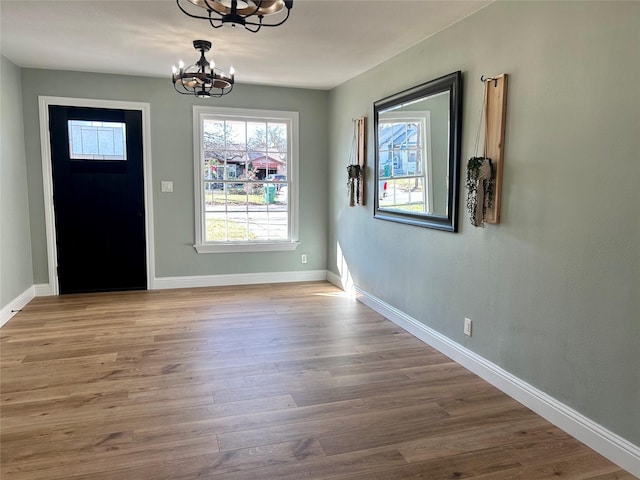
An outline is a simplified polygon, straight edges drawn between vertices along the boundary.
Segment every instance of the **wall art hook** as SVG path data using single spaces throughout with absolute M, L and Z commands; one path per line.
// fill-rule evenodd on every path
M 494 88 L 497 87 L 498 78 L 496 77 L 484 77 L 484 75 L 481 75 L 481 82 L 484 83 L 491 81 L 494 81 Z

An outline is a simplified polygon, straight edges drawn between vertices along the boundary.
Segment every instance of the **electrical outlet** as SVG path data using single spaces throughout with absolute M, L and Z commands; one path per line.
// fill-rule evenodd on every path
M 173 192 L 173 181 L 161 181 L 161 192 L 165 192 L 169 193 Z
M 302 264 L 306 264 L 307 262 L 307 256 L 306 254 L 302 254 L 301 257 L 301 262 Z
M 468 318 L 465 318 L 464 323 L 464 334 L 468 336 L 472 336 L 472 320 Z

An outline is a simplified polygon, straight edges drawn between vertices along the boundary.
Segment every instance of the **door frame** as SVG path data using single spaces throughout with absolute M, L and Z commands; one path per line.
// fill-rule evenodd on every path
M 49 287 L 50 295 L 59 295 L 59 285 L 57 271 L 57 246 L 55 230 L 56 220 L 53 199 L 53 177 L 52 160 L 49 124 L 49 106 L 59 106 L 82 107 L 140 111 L 142 116 L 143 174 L 143 185 L 145 204 L 145 227 L 147 290 L 154 289 L 155 270 L 153 210 L 152 171 L 150 121 L 150 103 L 105 100 L 47 96 L 38 96 L 39 113 L 45 220 L 47 248 Z

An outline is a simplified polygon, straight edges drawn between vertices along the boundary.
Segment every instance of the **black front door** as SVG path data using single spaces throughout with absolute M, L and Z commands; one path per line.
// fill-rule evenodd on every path
M 146 256 L 142 140 L 142 116 L 140 111 L 60 106 L 50 106 L 49 109 L 58 272 L 60 294 L 90 292 L 146 289 Z

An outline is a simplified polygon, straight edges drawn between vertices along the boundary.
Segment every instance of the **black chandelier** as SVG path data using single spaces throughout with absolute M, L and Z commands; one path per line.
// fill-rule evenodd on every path
M 225 25 L 235 27 L 239 25 L 252 32 L 257 32 L 262 26 L 269 27 L 275 27 L 283 24 L 288 19 L 294 0 L 175 0 L 178 6 L 182 12 L 191 17 L 208 21 L 213 28 L 219 28 Z M 273 23 L 263 23 L 263 17 L 282 13 L 285 8 L 287 13 L 283 19 L 281 14 Z M 201 11 L 192 14 L 189 10 L 195 11 L 194 6 L 205 10 L 206 14 Z M 191 4 L 188 8 L 183 7 L 183 4 Z
M 205 52 L 209 51 L 211 47 L 211 42 L 204 40 L 194 40 L 193 43 L 195 49 L 201 52 L 200 58 L 195 64 L 185 68 L 183 62 L 180 60 L 179 67 L 173 66 L 172 80 L 175 89 L 178 93 L 192 95 L 202 98 L 220 97 L 231 92 L 234 84 L 234 70 L 232 66 L 228 75 L 215 67 L 215 62 L 209 63 L 205 57 Z

